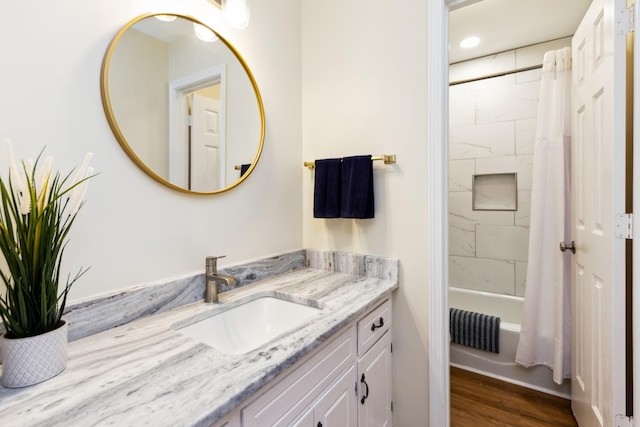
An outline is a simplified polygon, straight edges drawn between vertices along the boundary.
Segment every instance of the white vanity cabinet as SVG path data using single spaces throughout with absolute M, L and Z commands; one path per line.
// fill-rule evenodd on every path
M 308 356 L 274 385 L 270 385 L 258 396 L 216 423 L 216 427 L 391 427 L 391 302 L 390 297 L 348 327 L 337 337 L 320 349 Z

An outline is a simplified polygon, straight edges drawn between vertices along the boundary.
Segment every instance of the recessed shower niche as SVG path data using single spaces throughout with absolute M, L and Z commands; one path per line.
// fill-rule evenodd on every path
M 517 173 L 500 173 L 498 174 L 483 174 L 473 175 L 472 192 L 472 209 L 480 211 L 517 211 Z

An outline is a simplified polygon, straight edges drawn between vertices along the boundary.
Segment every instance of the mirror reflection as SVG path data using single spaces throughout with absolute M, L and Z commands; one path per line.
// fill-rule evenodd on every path
M 260 94 L 250 71 L 240 56 L 231 45 L 213 31 L 191 17 L 168 15 L 147 15 L 135 19 L 129 23 L 116 35 L 105 56 L 102 73 L 102 90 L 103 102 L 109 123 L 117 139 L 129 156 L 145 172 L 165 185 L 183 191 L 201 193 L 218 193 L 235 187 L 252 171 L 260 156 L 264 135 L 264 114 Z

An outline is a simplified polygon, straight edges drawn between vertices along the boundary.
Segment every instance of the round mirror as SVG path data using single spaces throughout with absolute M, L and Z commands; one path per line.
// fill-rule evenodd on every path
M 125 25 L 113 39 L 104 57 L 101 74 L 101 94 L 107 119 L 116 138 L 129 157 L 146 173 L 156 180 L 174 189 L 188 193 L 213 194 L 222 192 L 237 186 L 251 173 L 260 157 L 264 140 L 264 110 L 258 87 L 248 67 L 238 52 L 224 38 L 191 16 L 148 14 L 136 18 Z

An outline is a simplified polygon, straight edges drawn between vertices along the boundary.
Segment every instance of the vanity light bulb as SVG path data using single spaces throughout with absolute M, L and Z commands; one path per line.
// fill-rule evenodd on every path
M 154 15 L 154 18 L 164 22 L 171 22 L 177 19 L 177 16 L 173 15 Z
M 247 27 L 250 19 L 250 9 L 245 0 L 223 0 L 222 5 L 222 10 L 225 17 L 233 28 L 239 29 L 243 29 Z
M 206 27 L 202 25 L 197 23 L 193 23 L 195 35 L 201 40 L 205 42 L 214 42 L 218 40 L 218 38 L 213 31 Z

